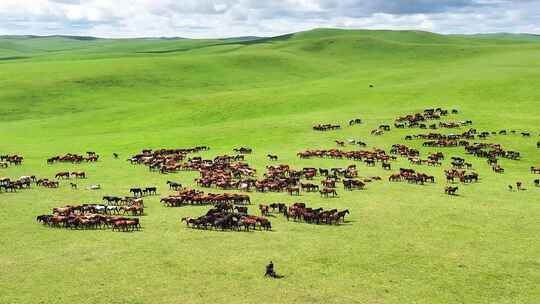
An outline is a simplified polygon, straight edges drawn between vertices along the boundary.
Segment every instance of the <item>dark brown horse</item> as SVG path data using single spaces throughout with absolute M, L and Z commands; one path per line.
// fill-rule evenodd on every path
M 331 194 L 333 197 L 337 196 L 337 193 L 335 189 L 325 188 L 319 191 L 321 196 L 327 197 Z

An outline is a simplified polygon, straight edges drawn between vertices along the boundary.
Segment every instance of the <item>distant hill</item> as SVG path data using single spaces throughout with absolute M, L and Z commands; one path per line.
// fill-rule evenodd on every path
M 168 53 L 196 49 L 213 46 L 234 44 L 245 45 L 276 43 L 287 40 L 300 41 L 323 39 L 369 39 L 389 43 L 430 44 L 446 44 L 463 45 L 529 43 L 540 42 L 540 36 L 531 34 L 510 34 L 506 33 L 463 35 L 445 35 L 421 31 L 360 30 L 349 30 L 325 28 L 321 28 L 312 30 L 273 37 L 261 37 L 251 36 L 216 39 L 191 39 L 179 37 L 172 37 L 120 39 L 109 39 L 86 36 L 73 36 L 63 35 L 41 36 L 28 35 L 10 36 L 0 36 L 0 57 L 15 56 L 27 57 L 38 56 L 69 51 L 81 54 L 91 54 L 96 55 L 94 51 L 129 54 L 142 53 Z
M 531 34 L 523 33 L 493 33 L 491 34 L 480 34 L 466 35 L 462 35 L 462 37 L 478 38 L 489 39 L 493 39 L 510 40 L 514 41 L 533 42 L 540 42 L 540 35 Z

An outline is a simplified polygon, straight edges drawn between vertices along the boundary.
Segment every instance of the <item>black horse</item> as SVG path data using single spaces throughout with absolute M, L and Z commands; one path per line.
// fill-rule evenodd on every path
M 140 196 L 142 197 L 143 195 L 143 190 L 140 188 L 131 188 L 130 190 L 130 194 L 131 192 L 135 197 Z

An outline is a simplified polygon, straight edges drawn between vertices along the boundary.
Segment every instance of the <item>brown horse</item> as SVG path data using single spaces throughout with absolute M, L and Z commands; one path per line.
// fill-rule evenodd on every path
M 260 210 L 262 215 L 268 215 L 270 207 L 267 205 L 260 204 L 259 207 Z
M 337 196 L 337 193 L 335 189 L 325 188 L 319 191 L 321 196 L 327 197 L 331 194 L 333 197 Z
M 85 179 L 86 177 L 86 176 L 85 172 L 71 172 L 71 176 L 75 176 L 73 177 L 78 178 Z
M 249 231 L 249 228 L 252 227 L 255 229 L 257 223 L 256 219 L 255 219 L 248 217 L 241 217 L 240 221 L 246 231 Z
M 123 214 L 130 213 L 134 216 L 141 215 L 143 215 L 144 211 L 144 208 L 138 205 L 133 205 L 131 206 L 125 206 L 121 207 L 121 209 L 123 212 Z
M 345 210 L 341 211 L 339 211 L 336 215 L 336 223 L 338 223 L 341 219 L 344 223 L 345 219 L 344 221 L 345 215 L 346 215 L 350 213 L 348 209 Z
M 62 208 L 53 208 L 53 214 L 62 215 L 69 215 L 71 213 L 72 209 L 71 207 L 66 207 Z
M 68 172 L 60 172 L 56 174 L 55 177 L 56 178 L 62 178 L 69 179 L 70 177 L 70 173 Z
M 456 195 L 456 193 L 458 189 L 458 187 L 453 187 L 449 186 L 445 188 L 445 193 L 449 195 Z
M 291 196 L 294 195 L 300 195 L 300 189 L 297 187 L 289 187 L 288 186 L 287 191 Z

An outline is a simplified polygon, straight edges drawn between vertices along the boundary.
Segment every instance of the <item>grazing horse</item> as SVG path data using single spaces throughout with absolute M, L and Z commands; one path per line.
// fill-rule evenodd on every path
M 62 178 L 69 179 L 70 177 L 70 173 L 68 172 L 60 172 L 56 174 L 55 177 L 56 178 Z
M 328 197 L 331 193 L 333 197 L 337 196 L 337 193 L 335 189 L 325 188 L 319 191 L 321 196 Z
M 130 206 L 124 206 L 120 208 L 123 212 L 123 214 L 130 213 L 135 216 L 138 215 L 143 215 L 144 211 L 144 208 L 138 205 L 134 205 Z
M 71 172 L 71 175 L 74 176 L 76 177 L 74 178 L 78 178 L 85 179 L 86 177 L 86 176 L 85 172 Z
M 142 191 L 148 194 L 149 195 L 157 195 L 157 187 L 147 187 Z
M 445 193 L 449 195 L 456 195 L 456 193 L 458 189 L 458 187 L 454 187 L 448 186 L 445 188 Z
M 168 184 L 170 189 L 173 190 L 177 191 L 178 190 L 181 188 L 182 188 L 182 184 L 175 182 L 171 181 L 167 181 L 167 185 Z
M 195 222 L 195 219 L 194 219 L 187 217 L 183 217 L 185 218 L 181 218 L 181 222 L 186 222 L 186 224 L 189 228 L 189 225 Z
M 276 161 L 278 160 L 278 156 L 276 155 L 267 154 L 267 158 L 271 161 Z
M 242 224 L 244 227 L 245 231 L 249 231 L 250 226 L 251 227 L 255 230 L 257 222 L 256 219 L 249 217 L 244 217 L 246 216 L 240 218 L 241 225 Z
M 534 183 L 536 187 L 540 187 L 540 179 L 536 179 L 535 178 Z
M 112 231 L 118 230 L 120 233 L 120 231 L 124 231 L 124 232 L 128 231 L 128 227 L 127 222 L 126 220 L 117 220 L 112 223 Z
M 289 187 L 288 186 L 287 191 L 291 196 L 294 195 L 300 195 L 300 189 L 297 187 Z
M 349 126 L 352 126 L 358 124 L 362 124 L 362 120 L 359 118 L 355 118 L 357 119 L 353 119 L 349 121 Z M 370 87 L 373 87 L 371 84 Z
M 499 165 L 495 165 L 497 166 L 493 166 L 492 169 L 494 172 L 499 173 L 504 173 L 504 169 Z
M 235 206 L 234 209 L 235 210 L 239 213 L 246 214 L 248 213 L 248 207 L 240 206 Z
M 143 190 L 140 188 L 131 188 L 130 190 L 130 194 L 131 192 L 135 197 L 140 196 L 142 197 L 143 195 Z

